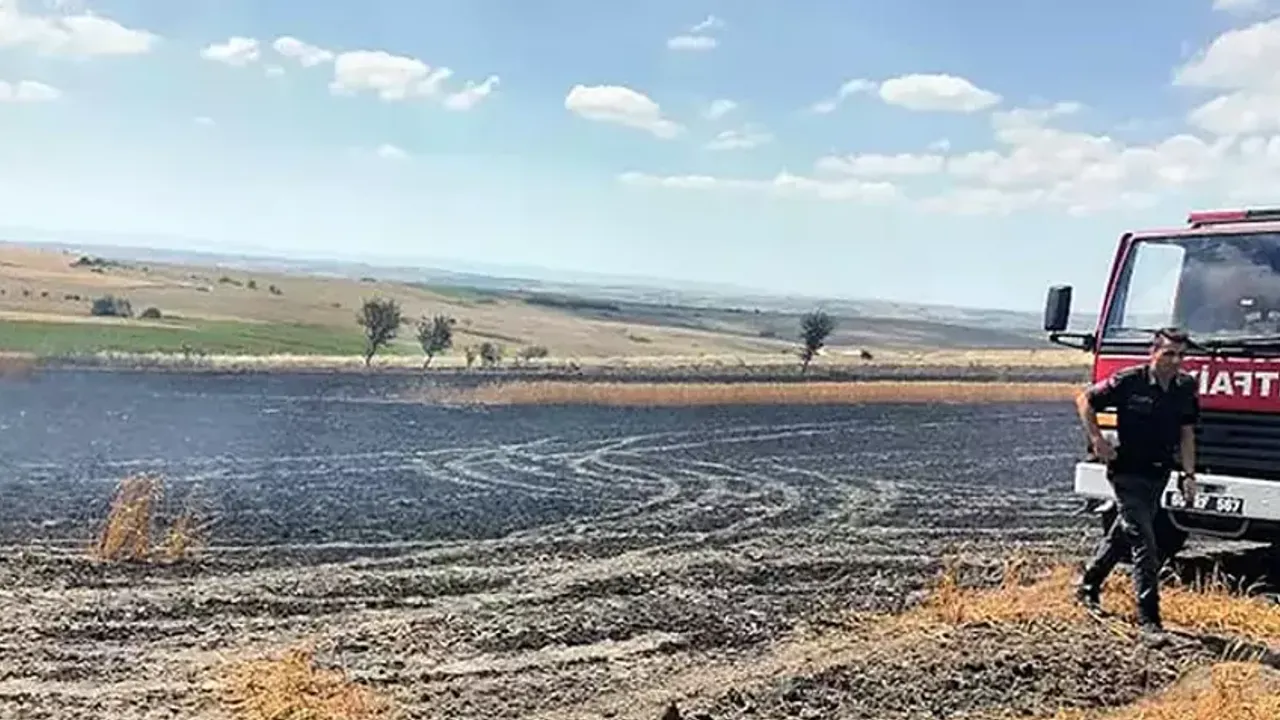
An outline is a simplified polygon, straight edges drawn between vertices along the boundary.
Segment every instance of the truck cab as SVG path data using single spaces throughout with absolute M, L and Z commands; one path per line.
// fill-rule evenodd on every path
M 1072 288 L 1063 284 L 1049 288 L 1044 311 L 1044 327 L 1050 341 L 1092 354 L 1092 381 L 1101 380 L 1126 367 L 1145 362 L 1155 328 L 1177 325 L 1192 337 L 1183 368 L 1197 379 L 1202 413 L 1196 432 L 1198 492 L 1191 504 L 1180 493 L 1172 473 L 1162 496 L 1157 528 L 1163 557 L 1175 556 L 1190 535 L 1280 544 L 1280 208 L 1192 212 L 1184 227 L 1127 233 L 1119 239 L 1095 326 L 1087 332 L 1069 332 Z M 1088 455 L 1074 466 L 1074 489 L 1108 528 L 1115 517 L 1112 491 L 1103 463 Z M 1115 412 L 1111 409 L 1099 413 L 1099 423 L 1114 442 Z

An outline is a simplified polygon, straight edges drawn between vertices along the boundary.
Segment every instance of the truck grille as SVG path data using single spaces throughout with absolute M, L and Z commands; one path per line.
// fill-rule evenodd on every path
M 1280 414 L 1214 411 L 1203 410 L 1197 432 L 1197 464 L 1200 472 L 1241 475 L 1250 477 L 1280 480 Z

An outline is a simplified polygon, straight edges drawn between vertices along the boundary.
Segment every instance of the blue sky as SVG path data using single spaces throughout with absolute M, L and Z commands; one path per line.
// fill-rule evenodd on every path
M 483 262 L 735 284 L 774 291 L 1036 310 L 1050 283 L 1075 283 L 1085 306 L 1097 298 L 1117 237 L 1127 229 L 1181 224 L 1188 209 L 1280 199 L 1280 119 L 1280 22 L 1266 0 L 1163 0 L 981 3 L 914 0 L 649 0 L 638 2 L 467 0 L 315 0 L 0 0 L 0 226 L 56 231 L 167 237 L 169 246 L 367 260 Z

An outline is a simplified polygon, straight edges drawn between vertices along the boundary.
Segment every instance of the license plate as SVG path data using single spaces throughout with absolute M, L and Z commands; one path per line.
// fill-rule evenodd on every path
M 1244 503 L 1243 499 L 1231 496 L 1201 493 L 1196 494 L 1192 503 L 1189 507 L 1181 491 L 1171 490 L 1164 493 L 1164 507 L 1178 509 L 1186 509 L 1203 512 L 1226 515 L 1242 515 L 1244 511 Z

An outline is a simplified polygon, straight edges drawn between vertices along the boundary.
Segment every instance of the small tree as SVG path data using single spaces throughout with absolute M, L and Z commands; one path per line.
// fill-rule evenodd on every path
M 517 354 L 517 358 L 525 362 L 548 357 L 549 351 L 545 346 L 537 345 L 530 345 L 520 349 Z
M 496 343 L 486 341 L 481 343 L 478 349 L 480 358 L 484 366 L 491 367 L 500 362 L 504 353 L 502 346 Z
M 452 335 L 453 327 L 456 322 L 454 318 L 443 315 L 437 315 L 429 320 L 425 318 L 419 320 L 417 338 L 426 356 L 424 370 L 429 365 L 435 355 L 452 347 L 453 340 Z
M 370 365 L 372 358 L 377 351 L 395 338 L 402 323 L 401 309 L 394 299 L 375 298 L 364 301 L 360 312 L 357 316 L 357 322 L 364 330 L 366 341 L 364 360 L 366 367 Z
M 818 352 L 824 345 L 826 340 L 834 329 L 834 321 L 829 315 L 822 311 L 813 311 L 802 316 L 800 337 L 803 343 L 800 355 L 802 362 L 802 372 L 806 372 L 809 365 Z

